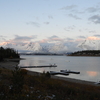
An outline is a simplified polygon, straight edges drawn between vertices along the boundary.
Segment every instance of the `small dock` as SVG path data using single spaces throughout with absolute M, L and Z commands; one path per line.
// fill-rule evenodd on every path
M 18 66 L 21 68 L 36 68 L 49 67 L 57 67 L 57 65 L 53 64 L 55 65 L 48 65 L 36 66 Z
M 69 73 L 60 72 L 50 71 L 50 75 L 59 75 L 57 74 L 64 75 L 69 75 Z
M 67 70 L 60 70 L 60 72 L 68 73 L 71 74 L 69 73 L 76 74 L 80 74 L 80 72 L 73 71 Z
M 73 74 L 80 74 L 80 72 L 71 71 L 69 70 L 70 71 L 64 70 L 60 70 L 60 72 L 52 71 L 50 71 L 50 75 L 59 75 L 57 74 L 64 75 L 68 75 L 72 73 Z

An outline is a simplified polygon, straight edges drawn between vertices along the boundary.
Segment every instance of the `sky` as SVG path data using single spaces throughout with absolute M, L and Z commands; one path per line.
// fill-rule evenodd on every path
M 43 43 L 48 42 L 57 42 L 61 41 L 74 42 L 79 43 L 87 38 L 90 39 L 94 39 L 100 38 L 100 1 L 98 0 L 0 0 L 0 45 L 1 45 L 5 42 L 10 42 L 19 43 L 24 42 L 26 43 L 31 41 L 32 42 L 39 42 Z

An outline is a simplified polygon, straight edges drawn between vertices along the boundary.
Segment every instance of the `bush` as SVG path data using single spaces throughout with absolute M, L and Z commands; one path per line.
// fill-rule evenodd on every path
M 45 77 L 50 78 L 51 76 L 49 72 L 47 71 L 48 72 L 43 71 L 42 76 Z
M 11 93 L 21 93 L 23 87 L 24 81 L 24 77 L 19 67 L 16 67 L 14 71 L 12 71 L 13 76 L 12 79 L 12 84 Z
M 27 75 L 27 70 L 25 69 L 21 69 L 20 71 L 22 75 Z
M 46 77 L 50 78 L 51 76 L 49 72 L 46 72 L 45 75 Z

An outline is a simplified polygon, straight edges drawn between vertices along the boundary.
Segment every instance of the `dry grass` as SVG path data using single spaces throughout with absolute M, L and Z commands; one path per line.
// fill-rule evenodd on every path
M 5 69 L 1 68 L 3 69 L 0 69 L 0 100 L 100 100 L 100 86 L 95 86 L 83 84 L 76 83 L 70 82 L 63 80 L 54 79 L 47 77 L 45 73 L 44 73 L 40 75 L 27 75 L 27 71 L 26 70 L 22 70 L 20 71 L 24 77 L 23 83 L 24 81 L 23 87 L 20 93 L 20 94 L 14 92 L 12 96 L 12 94 L 11 90 L 13 82 L 12 83 L 12 79 L 13 75 L 11 70 Z M 20 89 L 20 84 L 19 87 Z

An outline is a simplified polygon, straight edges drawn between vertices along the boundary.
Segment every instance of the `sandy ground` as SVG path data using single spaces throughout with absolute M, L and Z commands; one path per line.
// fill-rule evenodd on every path
M 52 75 L 51 74 L 51 78 L 63 80 L 71 82 L 76 83 L 84 84 L 91 85 L 99 86 L 99 84 L 95 84 L 95 82 L 86 81 L 84 80 L 75 79 L 66 77 L 67 78 L 63 77 L 60 77 Z M 3 61 L 5 62 L 0 62 L 0 68 L 6 68 L 12 70 L 14 70 L 17 65 L 18 65 L 18 62 L 12 61 Z M 33 75 L 39 75 L 41 73 L 38 72 L 28 71 L 28 74 Z
M 24 58 L 20 58 L 16 59 L 4 59 L 4 61 L 2 62 L 0 62 L 0 68 L 5 68 L 9 69 L 14 70 L 16 66 L 18 66 L 20 60 L 24 60 Z
M 4 68 L 11 69 L 11 70 L 15 69 L 15 68 L 18 64 L 18 62 L 6 61 L 2 62 L 0 62 L 0 68 Z

